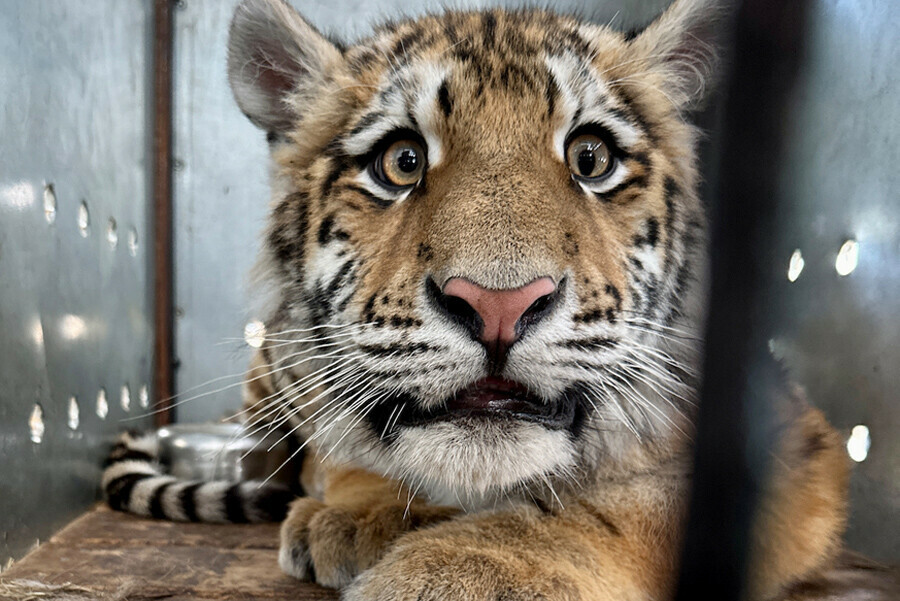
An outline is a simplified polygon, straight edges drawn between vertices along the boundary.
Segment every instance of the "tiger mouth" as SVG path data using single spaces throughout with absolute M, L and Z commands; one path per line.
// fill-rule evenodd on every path
M 568 394 L 552 401 L 546 401 L 531 393 L 527 387 L 516 382 L 496 377 L 486 377 L 467 386 L 458 391 L 443 403 L 434 408 L 426 410 L 420 409 L 404 410 L 396 419 L 396 425 L 409 427 L 424 426 L 435 422 L 450 421 L 458 422 L 478 420 L 489 420 L 494 421 L 507 420 L 533 422 L 554 430 L 570 428 L 575 420 L 576 403 Z

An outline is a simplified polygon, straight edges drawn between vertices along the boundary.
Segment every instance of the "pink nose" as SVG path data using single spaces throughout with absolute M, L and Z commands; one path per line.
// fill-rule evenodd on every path
M 513 344 L 519 336 L 516 327 L 522 317 L 536 301 L 553 293 L 556 289 L 556 285 L 550 277 L 541 277 L 519 288 L 497 290 L 487 289 L 462 278 L 452 278 L 444 285 L 443 294 L 460 298 L 470 305 L 483 321 L 480 339 L 488 346 L 504 348 Z

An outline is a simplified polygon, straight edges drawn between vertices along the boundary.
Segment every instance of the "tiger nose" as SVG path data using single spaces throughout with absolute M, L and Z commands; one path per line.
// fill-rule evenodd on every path
M 469 317 L 467 325 L 474 336 L 479 339 L 490 351 L 502 353 L 516 341 L 528 327 L 534 325 L 549 313 L 557 297 L 558 287 L 550 277 L 540 277 L 521 287 L 513 289 L 488 289 L 463 278 L 452 278 L 445 283 L 441 295 L 451 302 L 443 303 L 445 310 L 457 317 Z M 472 311 L 478 319 L 472 320 Z

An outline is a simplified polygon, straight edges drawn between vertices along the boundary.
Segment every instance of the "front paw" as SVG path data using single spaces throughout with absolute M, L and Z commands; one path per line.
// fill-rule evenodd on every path
M 529 552 L 522 553 L 489 544 L 479 545 L 459 545 L 461 541 L 428 536 L 429 531 L 408 535 L 400 540 L 380 562 L 360 575 L 342 595 L 344 601 L 585 601 L 589 598 L 583 594 L 575 575 L 569 570 L 555 568 L 552 553 L 542 559 Z
M 284 572 L 298 579 L 314 581 L 324 586 L 338 588 L 346 586 L 361 572 L 377 562 L 397 538 L 408 531 L 424 527 L 447 519 L 457 512 L 453 509 L 416 504 L 411 506 L 392 501 L 368 507 L 330 506 L 311 498 L 299 498 L 292 504 L 289 514 L 281 528 L 281 543 L 279 555 L 279 565 Z

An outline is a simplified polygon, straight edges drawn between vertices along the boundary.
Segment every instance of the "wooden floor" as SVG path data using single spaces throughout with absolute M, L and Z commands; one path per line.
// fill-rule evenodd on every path
M 255 601 L 336 601 L 339 595 L 335 591 L 300 582 L 282 574 L 277 565 L 278 524 L 228 525 L 186 524 L 144 519 L 112 511 L 99 504 L 0 575 L 0 601 L 215 601 L 230 600 Z M 900 601 L 900 570 L 879 565 L 848 552 L 835 568 L 786 594 L 782 601 L 837 600 Z
M 124 597 L 129 601 L 236 600 L 332 601 L 339 597 L 335 591 L 297 581 L 281 573 L 277 565 L 278 525 L 218 525 L 173 523 L 144 519 L 112 511 L 101 505 L 89 511 L 0 575 L 0 598 L 30 598 L 26 595 L 15 597 L 8 592 L 14 581 L 18 587 L 24 579 L 50 585 L 70 584 L 85 598 Z M 116 591 L 126 591 L 126 595 L 115 595 Z

